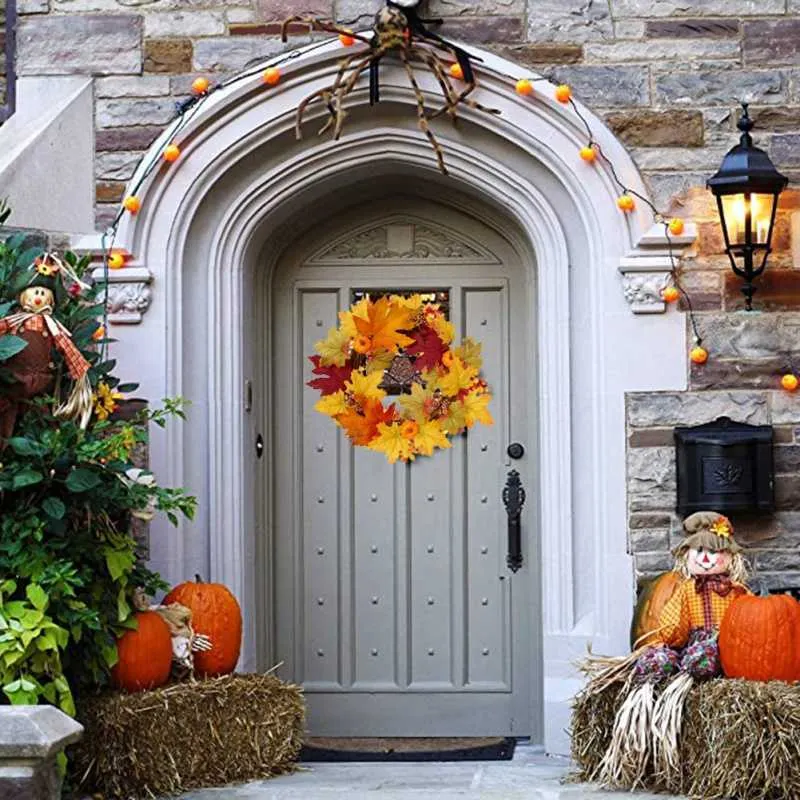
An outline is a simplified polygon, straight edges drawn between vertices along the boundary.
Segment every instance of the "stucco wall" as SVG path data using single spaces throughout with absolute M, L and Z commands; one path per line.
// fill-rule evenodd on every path
M 601 116 L 629 148 L 661 209 L 696 219 L 700 226 L 697 247 L 683 263 L 685 287 L 690 291 L 711 357 L 707 365 L 687 371 L 687 393 L 638 394 L 628 397 L 629 541 L 639 575 L 669 566 L 668 550 L 678 525 L 674 512 L 674 460 L 671 448 L 671 427 L 707 421 L 724 412 L 737 420 L 775 423 L 778 512 L 768 520 L 749 522 L 751 538 L 759 540 L 754 562 L 772 585 L 800 585 L 800 400 L 779 390 L 779 378 L 792 359 L 800 369 L 800 193 L 786 192 L 777 219 L 775 252 L 755 300 L 759 313 L 741 312 L 741 296 L 724 254 L 716 212 L 702 186 L 734 141 L 737 100 L 750 101 L 757 141 L 797 186 L 800 171 L 800 0 L 429 0 L 427 13 L 445 17 L 442 34 L 494 49 L 528 69 L 571 84 L 577 96 Z M 175 102 L 183 99 L 197 73 L 219 80 L 256 60 L 311 41 L 302 26 L 287 46 L 279 42 L 280 21 L 293 13 L 315 10 L 351 26 L 368 25 L 381 0 L 239 0 L 227 3 L 197 0 L 20 0 L 19 71 L 22 75 L 94 74 L 97 218 L 100 227 L 112 216 L 141 154 L 175 115 Z

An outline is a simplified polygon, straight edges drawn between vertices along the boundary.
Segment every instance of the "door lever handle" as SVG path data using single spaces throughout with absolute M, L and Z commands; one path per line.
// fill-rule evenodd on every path
M 508 538 L 507 566 L 515 574 L 521 567 L 523 563 L 521 528 L 521 514 L 526 498 L 526 494 L 521 482 L 519 474 L 516 470 L 511 470 L 508 474 L 506 483 L 502 493 L 503 502 L 507 512 Z

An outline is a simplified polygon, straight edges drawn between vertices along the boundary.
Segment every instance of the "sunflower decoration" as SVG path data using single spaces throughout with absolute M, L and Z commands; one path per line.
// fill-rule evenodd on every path
M 326 338 L 315 344 L 317 354 L 310 357 L 315 378 L 307 384 L 322 394 L 314 409 L 333 419 L 345 432 L 353 444 L 382 452 L 390 463 L 412 461 L 419 455 L 431 456 L 437 448 L 451 448 L 450 437 L 461 434 L 476 423 L 494 424 L 488 407 L 492 396 L 481 374 L 481 345 L 466 337 L 460 346 L 453 346 L 454 328 L 438 304 L 428 303 L 419 293 L 410 296 L 386 295 L 373 299 L 367 296 L 339 314 L 340 325 L 330 330 Z
M 109 385 L 102 381 L 97 384 L 95 392 L 93 393 L 94 413 L 98 420 L 105 421 L 116 409 L 118 400 L 123 399 L 123 395 L 118 392 L 113 390 Z

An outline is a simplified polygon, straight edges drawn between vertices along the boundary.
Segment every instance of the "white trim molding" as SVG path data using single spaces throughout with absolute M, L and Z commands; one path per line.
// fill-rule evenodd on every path
M 662 241 L 652 241 L 652 216 L 644 207 L 623 216 L 616 207 L 617 185 L 603 161 L 588 166 L 578 155 L 587 134 L 572 109 L 557 102 L 546 79 L 536 79 L 532 98 L 518 95 L 509 76 L 530 72 L 487 52 L 470 49 L 481 57 L 478 102 L 501 111 L 498 117 L 465 107 L 458 129 L 436 122 L 450 176 L 441 176 L 426 138 L 415 128 L 416 102 L 404 70 L 390 58 L 382 65 L 382 103 L 371 109 L 366 80 L 352 94 L 345 134 L 338 143 L 314 135 L 326 110 L 314 105 L 308 110 L 307 139 L 294 141 L 294 115 L 300 101 L 329 84 L 339 68 L 340 44 L 336 40 L 286 61 L 279 86 L 265 89 L 257 74 L 212 93 L 193 113 L 180 134 L 181 160 L 133 177 L 143 204 L 137 216 L 124 215 L 114 246 L 137 255 L 129 268 L 146 268 L 158 289 L 140 323 L 122 331 L 114 351 L 122 371 L 136 376 L 146 397 L 181 395 L 193 400 L 189 424 L 152 439 L 151 464 L 165 484 L 186 486 L 201 497 L 198 518 L 175 531 L 153 525 L 151 556 L 168 581 L 178 582 L 197 572 L 231 587 L 246 613 L 243 669 L 267 668 L 272 654 L 264 641 L 274 617 L 268 574 L 269 541 L 281 532 L 257 529 L 256 502 L 271 504 L 269 475 L 251 448 L 257 423 L 270 413 L 271 387 L 257 393 L 253 412 L 247 413 L 244 388 L 257 372 L 254 363 L 270 333 L 257 327 L 250 309 L 255 286 L 266 286 L 282 252 L 315 221 L 364 191 L 401 178 L 406 191 L 430 198 L 434 185 L 478 216 L 485 207 L 504 219 L 528 272 L 538 340 L 528 368 L 540 438 L 530 453 L 537 461 L 536 510 L 541 581 L 521 600 L 541 611 L 531 637 L 541 639 L 543 678 L 535 713 L 544 708 L 543 742 L 548 752 L 568 752 L 569 700 L 582 683 L 573 663 L 591 641 L 596 652 L 624 652 L 633 597 L 633 570 L 627 553 L 625 475 L 625 392 L 683 388 L 685 381 L 685 329 L 681 313 L 635 316 L 620 290 L 620 273 L 668 273 Z M 649 194 L 627 152 L 598 118 L 585 109 L 596 139 L 627 186 L 645 198 Z M 433 77 L 419 72 L 420 88 L 434 97 L 440 90 Z M 152 146 L 154 156 L 166 142 L 167 133 Z

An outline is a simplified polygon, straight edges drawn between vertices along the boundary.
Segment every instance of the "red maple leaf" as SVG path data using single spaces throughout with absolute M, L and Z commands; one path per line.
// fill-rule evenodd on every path
M 426 325 L 422 325 L 412 334 L 414 340 L 412 344 L 404 349 L 407 354 L 417 356 L 413 366 L 420 371 L 433 368 L 441 363 L 442 357 L 449 348 L 440 338 L 434 329 Z
M 323 396 L 329 395 L 345 389 L 345 383 L 350 380 L 353 367 L 348 360 L 342 367 L 334 365 L 327 366 L 319 364 L 322 358 L 318 355 L 308 357 L 314 366 L 312 374 L 323 376 L 308 382 L 309 387 L 319 390 Z

